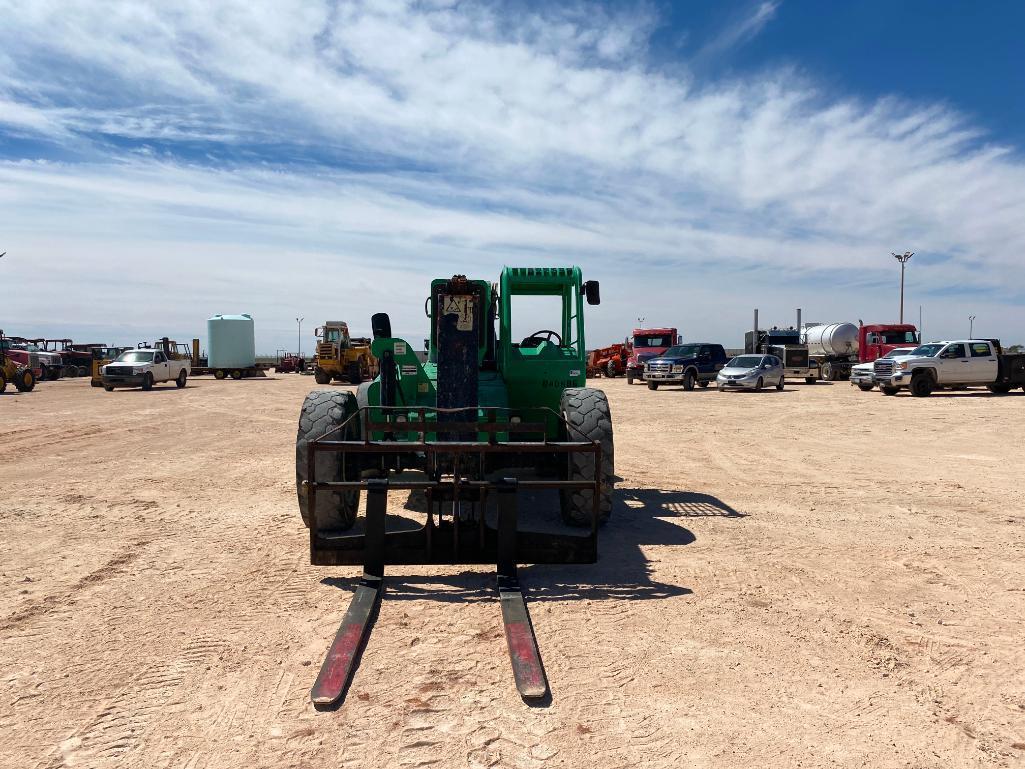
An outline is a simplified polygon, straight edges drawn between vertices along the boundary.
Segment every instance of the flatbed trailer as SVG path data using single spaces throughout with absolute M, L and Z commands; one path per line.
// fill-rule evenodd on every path
M 192 367 L 191 376 L 213 376 L 217 379 L 223 379 L 228 378 L 237 379 L 266 377 L 269 366 L 265 364 L 256 364 L 250 367 L 232 368 Z

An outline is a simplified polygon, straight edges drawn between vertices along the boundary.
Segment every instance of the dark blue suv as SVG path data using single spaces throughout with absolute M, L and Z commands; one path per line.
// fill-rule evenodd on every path
M 657 390 L 660 384 L 681 384 L 685 390 L 692 390 L 696 384 L 703 388 L 716 379 L 718 371 L 725 366 L 727 359 L 723 345 L 708 343 L 687 343 L 670 347 L 665 353 L 646 362 L 644 373 L 644 378 L 649 389 Z

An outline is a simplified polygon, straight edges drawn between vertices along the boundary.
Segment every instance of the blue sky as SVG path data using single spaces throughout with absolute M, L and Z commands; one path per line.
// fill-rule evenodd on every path
M 430 277 L 458 272 L 494 280 L 503 264 L 577 264 L 603 284 L 603 305 L 588 316 L 588 342 L 605 343 L 623 337 L 641 315 L 651 324 L 677 324 L 686 336 L 738 344 L 756 305 L 767 322 L 790 322 L 799 306 L 809 320 L 896 320 L 898 268 L 889 251 L 911 249 L 905 314 L 915 320 L 922 305 L 927 337 L 964 335 L 970 313 L 979 332 L 1025 342 L 1025 87 L 1025 60 L 1014 32 L 1025 27 L 1025 4 L 776 1 L 576 4 L 415 2 L 117 3 L 0 0 L 0 252 L 3 327 L 9 332 L 133 342 L 166 333 L 181 338 L 204 334 L 206 316 L 249 311 L 256 318 L 259 350 L 293 347 L 296 315 L 309 326 L 337 317 L 366 332 L 371 312 L 389 311 L 396 331 L 416 340 L 424 334 L 423 300 Z

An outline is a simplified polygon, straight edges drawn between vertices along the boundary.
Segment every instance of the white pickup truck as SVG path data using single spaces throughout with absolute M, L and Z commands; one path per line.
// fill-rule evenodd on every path
M 128 350 L 119 355 L 117 359 L 101 368 L 101 376 L 104 389 L 109 392 L 118 387 L 140 387 L 144 390 L 149 390 L 157 383 L 174 381 L 178 388 L 184 388 L 191 369 L 191 361 L 187 359 L 177 359 L 161 350 L 148 348 Z
M 1025 386 L 1025 354 L 1003 354 L 998 340 L 971 339 L 936 342 L 919 346 L 907 356 L 876 359 L 873 371 L 875 380 L 884 394 L 895 395 L 906 386 L 913 395 L 920 397 L 928 396 L 938 387 L 986 386 L 993 393 L 1006 394 L 1014 387 Z
M 875 362 L 871 361 L 851 366 L 849 380 L 852 386 L 857 386 L 864 391 L 870 391 L 875 388 L 874 366 Z M 911 346 L 894 348 L 881 357 L 888 358 L 894 358 L 908 355 L 917 347 Z

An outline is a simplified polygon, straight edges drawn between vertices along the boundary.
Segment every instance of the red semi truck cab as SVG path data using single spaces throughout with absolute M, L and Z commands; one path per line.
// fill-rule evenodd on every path
M 872 362 L 898 347 L 903 347 L 920 344 L 920 336 L 916 327 L 912 324 L 870 324 L 859 326 L 859 337 L 858 356 L 861 363 Z
M 680 342 L 678 331 L 675 327 L 666 327 L 662 328 L 633 329 L 632 352 L 627 362 L 626 373 L 628 384 L 633 384 L 634 380 L 643 382 L 643 372 L 645 362 L 666 352 L 668 348 Z

